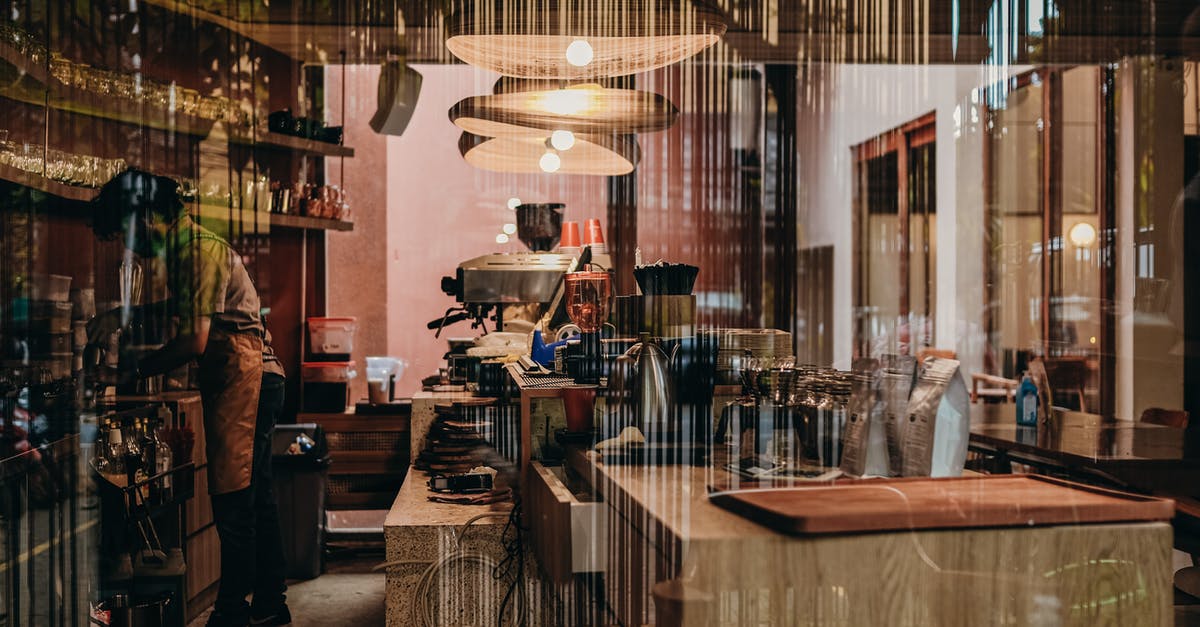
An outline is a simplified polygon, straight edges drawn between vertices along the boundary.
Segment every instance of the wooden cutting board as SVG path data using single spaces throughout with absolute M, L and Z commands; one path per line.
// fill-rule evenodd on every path
M 1170 520 L 1174 514 L 1174 501 L 1114 491 L 1036 475 L 995 475 L 991 476 L 931 479 L 917 478 L 853 481 L 807 487 L 772 488 L 710 493 L 711 502 L 775 530 L 790 534 L 825 534 L 911 530 Z

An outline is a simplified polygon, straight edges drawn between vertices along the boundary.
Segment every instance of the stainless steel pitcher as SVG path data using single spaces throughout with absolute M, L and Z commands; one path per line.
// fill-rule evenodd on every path
M 669 356 L 657 343 L 651 341 L 648 335 L 643 334 L 637 343 L 617 359 L 609 379 L 609 397 L 615 414 L 613 418 L 617 426 L 627 426 L 631 424 L 641 429 L 648 441 L 655 441 L 657 435 L 673 431 L 672 412 L 674 394 L 670 372 L 677 346 Z

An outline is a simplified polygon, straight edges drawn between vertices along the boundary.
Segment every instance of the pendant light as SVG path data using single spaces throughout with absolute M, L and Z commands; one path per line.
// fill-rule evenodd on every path
M 640 159 L 640 150 L 634 137 L 627 135 L 575 135 L 572 146 L 566 150 L 557 150 L 553 145 L 548 134 L 540 136 L 512 136 L 488 138 L 465 132 L 460 136 L 459 149 L 467 163 L 479 168 L 497 172 L 531 174 L 566 174 L 616 176 L 631 173 Z
M 624 134 L 661 131 L 673 126 L 678 116 L 678 109 L 666 98 L 656 93 L 626 89 L 613 89 L 594 84 L 584 84 L 561 89 L 539 89 L 534 91 L 508 92 L 467 98 L 454 105 L 449 112 L 449 119 L 462 130 L 478 135 L 491 137 L 508 136 L 543 136 L 558 131 L 576 134 Z
M 449 18 L 447 46 L 451 53 L 466 63 L 508 76 L 570 80 L 582 80 L 639 73 L 682 61 L 715 44 L 727 30 L 723 14 L 708 4 L 686 0 L 648 4 L 645 0 L 530 0 L 519 2 L 500 0 L 480 0 L 467 4 Z

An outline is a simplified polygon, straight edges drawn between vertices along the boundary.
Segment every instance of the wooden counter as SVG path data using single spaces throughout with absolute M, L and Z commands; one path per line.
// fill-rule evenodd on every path
M 589 480 L 609 506 L 607 598 L 620 622 L 698 625 L 757 624 L 882 625 L 943 625 L 1032 624 L 1045 616 L 1062 625 L 1164 625 L 1172 619 L 1171 526 L 1165 523 L 1074 525 L 1046 527 L 886 533 L 812 537 L 787 537 L 709 503 L 706 486 L 722 471 L 693 467 L 606 466 L 589 453 L 573 452 L 570 466 Z M 650 591 L 676 600 L 660 604 L 657 618 Z

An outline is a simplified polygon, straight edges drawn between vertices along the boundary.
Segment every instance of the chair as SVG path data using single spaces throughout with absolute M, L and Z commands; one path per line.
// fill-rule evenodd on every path
M 957 359 L 956 351 L 948 349 L 941 349 L 929 347 L 925 347 L 917 351 L 916 356 L 917 362 L 920 363 L 924 362 L 927 357 L 935 357 L 947 359 Z
M 1048 381 L 1052 391 L 1056 393 L 1060 392 L 1077 395 L 1080 412 L 1087 412 L 1085 389 L 1090 375 L 1090 370 L 1086 358 L 1080 357 L 1060 357 L 1056 358 L 1043 358 Z
M 999 399 L 1009 401 L 1015 401 L 1015 395 L 1019 385 L 1019 381 L 985 373 L 972 373 L 971 403 L 978 403 L 981 398 L 992 399 Z M 981 384 L 987 387 L 981 388 Z
M 1184 429 L 1188 427 L 1190 418 L 1187 410 L 1172 410 L 1156 407 L 1151 407 L 1143 411 L 1139 420 L 1141 423 L 1153 424 Z

